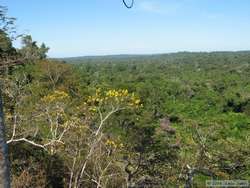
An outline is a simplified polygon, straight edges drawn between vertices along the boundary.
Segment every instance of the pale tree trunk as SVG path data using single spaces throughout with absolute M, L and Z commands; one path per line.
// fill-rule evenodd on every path
M 1 89 L 2 89 L 2 85 L 0 85 L 0 188 L 10 188 L 10 174 L 9 169 L 8 154 L 8 150 L 6 141 L 5 136 L 4 116 L 3 111 L 3 105 Z

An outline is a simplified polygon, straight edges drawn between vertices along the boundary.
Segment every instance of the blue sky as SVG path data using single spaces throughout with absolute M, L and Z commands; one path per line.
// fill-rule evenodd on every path
M 63 57 L 87 55 L 131 54 L 139 54 L 162 53 L 181 51 L 205 51 L 250 50 L 250 0 L 135 0 L 135 5 L 133 9 L 128 10 L 122 4 L 122 0 L 0 0 L 0 4 L 9 7 L 9 15 L 17 18 L 18 31 L 21 33 L 31 34 L 38 43 L 45 42 L 50 48 L 49 57 Z

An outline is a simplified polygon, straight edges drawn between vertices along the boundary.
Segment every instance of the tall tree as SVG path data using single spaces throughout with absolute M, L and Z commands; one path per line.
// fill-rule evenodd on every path
M 3 81 L 5 80 L 5 76 L 10 68 L 10 67 L 15 66 L 19 64 L 23 64 L 25 62 L 34 62 L 38 60 L 46 59 L 49 48 L 43 43 L 39 47 L 36 42 L 32 40 L 32 37 L 28 35 L 22 38 L 23 46 L 20 50 L 15 49 L 12 45 L 13 40 L 21 36 L 16 34 L 15 22 L 15 18 L 7 17 L 7 8 L 0 5 L 0 188 L 9 188 L 11 180 L 10 179 L 10 173 L 8 157 L 8 150 L 5 133 L 4 115 L 3 108 L 3 99 L 2 95 Z M 21 141 L 27 141 L 24 139 L 18 139 Z M 14 142 L 18 140 L 10 140 Z M 32 141 L 29 143 L 33 143 Z
M 43 42 L 39 47 L 36 41 L 33 41 L 32 37 L 29 35 L 27 35 L 22 38 L 22 42 L 23 46 L 21 50 L 20 51 L 21 55 L 26 59 L 33 62 L 36 60 L 40 59 L 44 59 L 48 56 L 46 55 L 49 49 Z
M 0 187 L 6 188 L 10 187 L 10 177 L 9 172 L 8 155 L 8 151 L 6 142 L 5 137 L 5 130 L 4 121 L 3 108 L 1 88 L 0 91 Z M 2 86 L 1 87 L 2 89 Z
M 7 11 L 6 7 L 0 6 L 0 68 L 1 74 L 3 74 L 5 69 L 11 64 L 11 60 L 14 54 L 15 54 L 15 50 L 12 46 L 11 37 L 14 32 L 15 34 L 14 20 L 16 19 L 8 17 L 7 18 L 6 11 Z M 2 79 L 0 79 L 0 187 L 7 188 L 11 187 L 10 186 L 10 175 L 8 157 L 8 150 L 6 141 L 5 136 L 5 130 L 4 119 L 3 106 L 2 93 L 1 89 L 3 88 L 2 81 Z

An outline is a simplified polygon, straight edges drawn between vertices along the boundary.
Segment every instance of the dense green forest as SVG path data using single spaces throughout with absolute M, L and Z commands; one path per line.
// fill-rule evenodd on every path
M 140 57 L 104 58 L 96 58 L 77 60 L 77 64 L 71 60 L 65 59 L 67 63 L 45 60 L 29 63 L 11 70 L 5 85 L 5 112 L 9 138 L 11 138 L 13 125 L 17 124 L 17 138 L 24 137 L 33 140 L 42 145 L 57 139 L 65 131 L 60 143 L 45 146 L 46 149 L 33 146 L 28 143 L 17 142 L 9 145 L 14 184 L 19 185 L 25 182 L 28 187 L 61 187 L 69 185 L 71 174 L 74 179 L 79 176 L 81 166 L 85 164 L 89 148 L 94 150 L 87 161 L 86 172 L 79 180 L 79 187 L 95 187 L 98 183 L 102 187 L 116 187 L 137 186 L 162 187 L 189 186 L 189 176 L 194 176 L 191 184 L 195 187 L 204 187 L 206 179 L 250 179 L 250 173 L 250 136 L 250 52 L 228 52 L 226 53 L 183 53 Z M 119 108 L 123 109 L 113 113 L 105 122 L 101 130 L 100 137 L 92 134 L 98 127 L 101 120 L 98 112 L 99 108 L 105 116 L 114 109 Z M 96 138 L 98 137 L 98 145 L 92 146 Z M 58 133 L 53 133 L 58 128 Z
M 6 141 L 8 145 L 12 187 L 20 188 L 37 187 L 49 187 L 57 188 L 64 187 L 75 188 L 86 187 L 111 188 L 126 187 L 131 188 L 142 187 L 182 187 L 189 188 L 194 187 L 201 188 L 206 186 L 206 180 L 250 180 L 250 51 L 236 52 L 191 53 L 185 52 L 169 54 L 149 55 L 127 55 L 96 57 L 85 57 L 58 59 L 48 59 L 46 55 L 49 49 L 45 44 L 39 45 L 29 36 L 22 36 L 22 47 L 18 49 L 13 47 L 11 35 L 8 29 L 0 29 L 1 88 L 3 99 L 6 135 Z

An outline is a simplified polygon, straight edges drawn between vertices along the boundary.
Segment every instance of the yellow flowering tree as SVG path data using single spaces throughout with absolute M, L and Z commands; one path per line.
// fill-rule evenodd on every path
M 111 157 L 112 153 L 120 150 L 123 148 L 123 144 L 107 137 L 102 128 L 107 125 L 109 120 L 111 116 L 120 111 L 125 110 L 129 110 L 136 109 L 142 106 L 140 99 L 133 93 L 129 93 L 127 89 L 119 89 L 103 90 L 98 88 L 93 95 L 89 96 L 80 108 L 84 108 L 91 117 L 91 121 L 88 121 L 90 125 L 85 125 L 85 128 L 89 130 L 88 138 L 86 140 L 86 132 L 84 132 L 84 136 L 82 136 L 86 141 L 85 146 L 87 147 L 84 151 L 84 157 L 80 157 L 79 152 L 71 152 L 71 154 L 74 153 L 78 154 L 73 159 L 71 170 L 70 184 L 69 187 L 81 187 L 81 182 L 85 181 L 90 178 L 93 183 L 100 187 L 106 182 L 116 174 L 120 174 L 116 171 L 121 171 L 121 168 L 117 164 L 115 157 Z M 82 151 L 82 147 L 78 147 L 78 151 Z M 90 174 L 95 174 L 94 179 Z M 88 165 L 92 167 L 87 169 L 87 168 Z M 85 114 L 85 118 L 89 117 Z
M 33 140 L 24 136 L 22 137 L 16 134 L 16 126 L 14 126 L 12 136 L 8 143 L 17 142 L 25 142 L 49 151 L 50 154 L 54 154 L 58 146 L 64 145 L 64 137 L 67 131 L 69 131 L 78 121 L 77 117 L 68 115 L 65 111 L 67 107 L 70 100 L 70 96 L 64 91 L 55 90 L 51 93 L 43 97 L 37 104 L 37 109 L 34 109 L 33 120 L 37 128 L 33 136 L 34 138 Z M 36 135 L 41 135 L 41 141 L 37 142 L 36 139 Z
M 42 105 L 38 108 L 42 111 L 40 111 L 40 116 L 42 120 L 46 119 L 47 120 L 45 125 L 47 132 L 47 134 L 43 142 L 44 142 L 44 147 L 48 148 L 51 154 L 55 153 L 58 146 L 60 145 L 64 145 L 64 137 L 67 132 L 76 125 L 79 121 L 77 117 L 67 113 L 66 111 L 69 106 L 70 98 L 70 96 L 64 91 L 55 90 L 53 93 L 47 95 L 41 99 L 41 103 Z
M 104 91 L 100 89 L 97 89 L 94 96 L 89 96 L 86 103 L 85 104 L 89 106 L 89 110 L 93 112 L 94 115 L 95 113 L 99 114 L 99 117 L 100 123 L 97 130 L 94 134 L 98 135 L 105 121 L 113 114 L 119 111 L 127 109 L 134 109 L 138 108 L 142 106 L 140 99 L 136 97 L 134 93 L 129 93 L 127 89 L 121 89 L 117 90 L 113 89 L 113 90 Z

